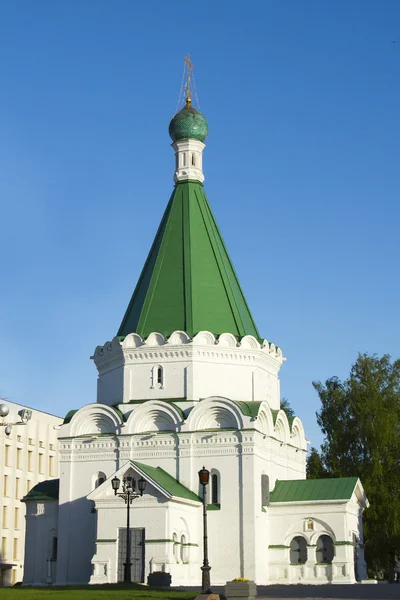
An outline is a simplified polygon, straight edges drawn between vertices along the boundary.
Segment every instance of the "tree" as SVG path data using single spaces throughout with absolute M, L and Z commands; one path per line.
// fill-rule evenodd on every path
M 294 418 L 296 415 L 287 398 L 282 398 L 282 399 L 280 403 L 280 409 L 283 410 L 288 418 Z
M 313 382 L 322 404 L 321 410 L 317 414 L 317 420 L 325 437 L 322 447 L 322 466 L 335 477 L 358 476 L 361 480 L 370 503 L 364 514 L 364 537 L 367 563 L 370 575 L 389 572 L 400 544 L 400 359 L 393 362 L 388 354 L 380 358 L 375 355 L 360 354 L 351 369 L 349 378 L 342 382 L 336 377 L 329 378 L 325 383 Z
M 326 478 L 332 475 L 328 472 L 325 468 L 323 464 L 322 457 L 314 447 L 312 447 L 309 454 L 307 458 L 306 473 L 307 479 L 313 479 Z

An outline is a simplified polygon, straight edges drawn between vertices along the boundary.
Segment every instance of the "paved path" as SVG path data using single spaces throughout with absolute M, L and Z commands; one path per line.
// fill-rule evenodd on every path
M 391 600 L 400 599 L 400 585 L 394 584 L 363 584 L 345 585 L 335 584 L 333 585 L 282 585 L 258 586 L 258 591 L 257 598 L 260 600 L 295 600 L 299 599 L 308 600 Z M 213 586 L 213 592 L 219 594 L 223 594 L 223 587 Z M 200 588 L 174 588 L 177 589 L 183 589 L 200 592 Z

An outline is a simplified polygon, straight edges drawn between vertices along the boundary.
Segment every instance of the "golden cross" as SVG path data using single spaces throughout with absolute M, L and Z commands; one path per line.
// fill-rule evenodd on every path
M 185 64 L 186 62 L 187 74 L 187 80 L 185 84 L 186 101 L 187 105 L 191 103 L 191 75 L 194 68 L 190 58 L 190 54 L 188 52 L 188 56 L 184 57 Z

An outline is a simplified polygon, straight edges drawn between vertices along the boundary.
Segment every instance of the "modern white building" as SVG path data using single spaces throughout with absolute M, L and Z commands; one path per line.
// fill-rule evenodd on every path
M 2 459 L 0 463 L 1 503 L 1 543 L 0 566 L 0 585 L 10 585 L 23 580 L 25 529 L 25 504 L 20 501 L 39 482 L 58 477 L 58 467 L 59 463 L 57 433 L 55 428 L 60 426 L 63 422 L 60 418 L 16 403 L 0 400 L 1 407 L 8 406 L 9 412 L 4 417 L 0 417 L 0 442 L 2 450 Z
M 97 401 L 67 415 L 60 431 L 60 484 L 48 482 L 27 494 L 27 530 L 24 584 L 70 584 L 114 582 L 122 580 L 126 541 L 126 505 L 112 490 L 112 479 L 130 476 L 146 481 L 145 493 L 131 503 L 131 530 L 132 578 L 143 583 L 152 571 L 170 572 L 173 585 L 200 584 L 202 557 L 202 503 L 198 472 L 204 466 L 212 472 L 207 496 L 211 580 L 220 585 L 235 577 L 246 577 L 260 584 L 289 583 L 353 582 L 365 576 L 361 514 L 368 503 L 358 478 L 305 481 L 307 443 L 301 419 L 289 417 L 281 410 L 279 372 L 284 360 L 281 349 L 261 336 L 253 319 L 203 189 L 202 151 L 209 128 L 203 115 L 194 109 L 189 96 L 183 109 L 173 117 L 169 129 L 175 153 L 175 186 L 120 328 L 113 339 L 95 348 L 93 359 L 98 371 Z M 49 567 L 50 541 L 58 536 L 58 559 Z

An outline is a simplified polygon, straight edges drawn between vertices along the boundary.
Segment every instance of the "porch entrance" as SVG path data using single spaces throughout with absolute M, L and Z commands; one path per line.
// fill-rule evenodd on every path
M 145 530 L 144 528 L 130 528 L 130 543 L 131 561 L 132 565 L 131 570 L 131 580 L 136 583 L 144 583 L 144 572 Z M 126 561 L 126 542 L 127 528 L 119 528 L 118 533 L 118 582 L 123 582 L 124 578 L 124 564 Z

